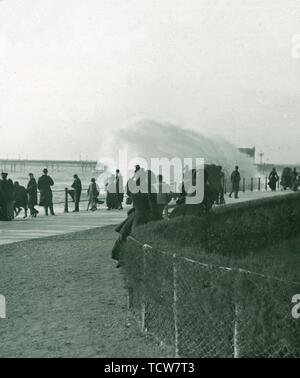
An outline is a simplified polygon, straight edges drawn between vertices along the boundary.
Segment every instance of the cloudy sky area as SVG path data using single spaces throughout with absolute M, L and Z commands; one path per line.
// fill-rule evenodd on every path
M 83 0 L 1 0 L 0 5 L 0 157 L 15 157 L 69 159 L 100 157 L 103 144 L 102 131 L 122 127 L 136 118 L 148 118 L 173 122 L 183 127 L 198 130 L 206 135 L 219 134 L 240 147 L 256 145 L 257 149 L 264 152 L 266 160 L 272 162 L 300 162 L 300 59 L 292 58 L 292 37 L 300 33 L 300 0 L 292 0 Z

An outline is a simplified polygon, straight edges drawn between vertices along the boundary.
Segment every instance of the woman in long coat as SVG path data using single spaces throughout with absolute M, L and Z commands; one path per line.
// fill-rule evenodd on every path
M 45 214 L 47 217 L 48 213 L 48 209 L 50 209 L 51 216 L 52 215 L 56 215 L 54 214 L 53 205 L 53 196 L 51 186 L 55 185 L 53 179 L 49 176 L 48 175 L 48 170 L 44 168 L 43 172 L 44 174 L 38 180 L 38 188 L 40 192 L 40 201 L 39 206 L 43 206 L 45 210 Z
M 94 211 L 98 210 L 97 209 L 98 195 L 99 197 L 100 191 L 99 187 L 97 184 L 95 178 L 92 178 L 87 192 L 89 199 L 87 210 L 88 211 L 91 205 L 91 210 Z
M 28 201 L 28 206 L 30 210 L 30 213 L 32 217 L 36 217 L 38 213 L 38 210 L 35 209 L 35 205 L 36 206 L 38 202 L 37 191 L 37 184 L 33 174 L 31 172 L 29 175 L 29 181 L 27 185 Z
M 276 190 L 277 182 L 279 181 L 279 177 L 277 173 L 275 168 L 274 167 L 269 175 L 269 182 L 268 184 L 272 192 L 275 192 Z

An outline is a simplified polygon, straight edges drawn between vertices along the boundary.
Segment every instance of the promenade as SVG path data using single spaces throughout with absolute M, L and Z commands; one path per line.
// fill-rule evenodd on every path
M 83 210 L 78 213 L 63 213 L 63 208 L 56 208 L 56 217 L 49 216 L 47 217 L 43 215 L 43 209 L 39 207 L 40 214 L 37 218 L 33 219 L 32 218 L 22 219 L 22 214 L 12 222 L 0 222 L 0 245 L 16 242 L 64 234 L 107 226 L 116 224 L 126 218 L 127 208 L 122 211 L 116 210 L 107 211 L 105 207 L 102 207 L 95 212 L 87 211 Z M 260 198 L 264 198 L 282 195 L 293 192 L 280 190 L 275 193 L 268 191 L 241 192 L 239 199 L 230 198 L 226 194 L 226 205 L 231 205 L 235 203 L 249 201 Z
M 40 238 L 64 234 L 107 226 L 116 224 L 126 218 L 126 210 L 121 211 L 115 210 L 108 211 L 103 208 L 94 212 L 82 211 L 78 213 L 61 213 L 57 212 L 55 216 L 49 216 L 47 217 L 42 214 L 43 209 L 39 209 L 41 213 L 37 218 L 32 218 L 22 219 L 22 214 L 12 222 L 0 222 L 0 245 Z

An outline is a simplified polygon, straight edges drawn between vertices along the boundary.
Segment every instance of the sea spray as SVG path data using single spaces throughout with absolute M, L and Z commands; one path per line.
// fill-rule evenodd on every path
M 165 158 L 169 159 L 178 158 L 182 160 L 188 158 L 198 159 L 204 158 L 205 164 L 212 164 L 221 165 L 225 174 L 229 176 L 235 165 L 238 165 L 242 176 L 249 177 L 254 174 L 254 168 L 250 161 L 238 151 L 236 147 L 226 140 L 220 137 L 211 137 L 205 136 L 197 131 L 185 129 L 177 125 L 166 122 L 160 122 L 150 119 L 146 119 L 135 122 L 116 130 L 108 130 L 102 139 L 98 162 L 98 169 L 102 170 L 105 165 L 105 172 L 98 177 L 98 184 L 103 187 L 105 180 L 118 168 L 122 167 L 122 162 L 119 157 L 121 151 L 127 151 L 127 161 L 132 162 L 128 169 L 131 175 L 134 169 L 134 164 L 138 164 L 142 166 L 146 161 L 149 168 L 151 166 L 150 161 L 154 158 Z M 110 158 L 110 164 L 107 163 Z

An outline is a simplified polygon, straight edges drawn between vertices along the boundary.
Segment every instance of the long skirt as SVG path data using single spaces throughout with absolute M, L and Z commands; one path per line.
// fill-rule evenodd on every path
M 9 201 L 7 202 L 3 202 L 1 206 L 0 213 L 0 220 L 6 221 L 10 221 L 14 219 L 14 203 L 13 201 Z
M 40 199 L 39 206 L 43 206 L 45 207 L 52 206 L 53 204 L 53 195 L 51 189 L 50 191 L 46 190 L 48 191 L 41 190 L 40 193 Z

